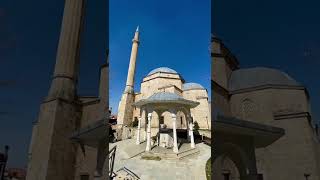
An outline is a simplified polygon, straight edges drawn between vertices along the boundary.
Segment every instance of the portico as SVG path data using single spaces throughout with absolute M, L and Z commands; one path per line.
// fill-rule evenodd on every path
M 171 114 L 172 124 L 172 132 L 166 128 L 166 124 L 160 124 L 159 120 L 159 132 L 156 137 L 158 146 L 160 145 L 160 139 L 165 136 L 169 137 L 163 146 L 171 147 L 172 143 L 173 153 L 179 153 L 178 145 L 177 130 L 177 114 L 179 111 L 184 113 L 185 116 L 188 123 L 188 135 L 190 142 L 191 148 L 195 148 L 194 136 L 193 131 L 193 126 L 194 126 L 192 117 L 190 109 L 196 107 L 199 103 L 191 100 L 187 100 L 178 95 L 174 93 L 164 92 L 158 92 L 146 99 L 142 99 L 134 104 L 136 107 L 140 108 L 140 115 L 144 114 L 147 116 L 145 125 L 147 126 L 146 137 L 146 147 L 145 151 L 148 152 L 151 150 L 151 122 L 153 118 L 153 112 L 156 112 L 159 118 L 163 112 L 168 112 Z M 138 123 L 136 145 L 141 143 L 140 137 L 141 131 L 141 120 L 142 120 L 141 116 L 138 119 Z M 170 137 L 173 139 L 170 141 Z

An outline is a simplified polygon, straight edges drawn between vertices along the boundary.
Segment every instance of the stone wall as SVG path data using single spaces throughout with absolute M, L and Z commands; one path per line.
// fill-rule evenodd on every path
M 40 180 L 47 179 L 45 180 L 66 179 L 74 179 L 74 170 L 75 156 L 74 156 L 76 148 L 75 144 L 70 141 L 69 137 L 74 130 L 78 128 L 76 126 L 80 120 L 81 114 L 81 109 L 79 105 L 74 103 L 70 103 L 59 99 L 57 99 L 41 104 L 37 128 L 31 154 L 30 162 L 28 166 L 27 180 Z
M 147 98 L 157 92 L 160 92 L 160 88 L 167 86 L 173 85 L 181 89 L 182 87 L 182 81 L 179 76 L 180 75 L 175 74 L 165 73 L 155 73 L 155 74 L 148 76 L 145 78 L 144 78 L 142 83 L 141 84 L 141 90 L 142 98 Z
M 200 104 L 194 108 L 191 109 L 191 113 L 193 118 L 194 123 L 196 121 L 201 129 L 211 129 L 210 109 L 209 108 L 208 95 L 207 91 L 204 89 L 194 89 L 192 90 L 184 91 L 183 93 L 183 97 L 186 99 L 194 101 L 201 103 Z
M 304 178 L 304 173 L 312 175 L 308 178 L 314 180 L 319 179 L 319 164 L 317 164 L 318 155 L 317 148 L 320 144 L 315 141 L 313 129 L 308 116 L 309 111 L 307 98 L 304 89 L 271 89 L 262 90 L 242 93 L 231 96 L 231 107 L 233 115 L 239 118 L 255 122 L 282 128 L 285 130 L 285 135 L 274 143 L 265 148 L 257 149 L 256 153 L 258 172 L 263 174 L 265 179 L 289 179 L 296 180 Z

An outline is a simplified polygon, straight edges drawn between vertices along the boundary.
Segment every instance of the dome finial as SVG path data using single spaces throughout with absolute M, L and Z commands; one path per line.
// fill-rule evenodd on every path
M 139 24 L 136 29 L 136 32 L 139 32 Z

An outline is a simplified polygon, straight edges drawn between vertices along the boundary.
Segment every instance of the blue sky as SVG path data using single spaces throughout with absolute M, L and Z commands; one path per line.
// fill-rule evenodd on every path
M 193 0 L 177 1 L 167 0 L 160 1 L 151 0 L 140 0 L 136 1 L 128 0 L 121 1 L 115 0 L 110 0 L 110 10 L 109 14 L 110 26 L 109 42 L 110 50 L 110 105 L 115 113 L 117 110 L 119 101 L 125 86 L 133 36 L 138 24 L 140 27 L 140 43 L 136 68 L 135 85 L 135 90 L 139 92 L 142 78 L 147 75 L 150 71 L 158 67 L 165 66 L 173 69 L 182 75 L 187 82 L 196 82 L 201 84 L 210 91 L 210 55 L 209 51 L 210 39 L 210 17 L 211 13 L 210 4 L 210 0 L 203 0 L 199 1 Z
M 229 49 L 237 56 L 240 63 L 240 67 L 250 67 L 263 66 L 280 69 L 288 74 L 306 87 L 310 93 L 313 117 L 314 120 L 319 121 L 320 115 L 319 111 L 320 101 L 320 87 L 319 78 L 320 56 L 320 25 L 319 21 L 320 17 L 319 11 L 320 1 L 313 0 L 307 1 L 280 1 L 276 0 L 262 1 L 215 0 L 213 4 L 212 13 L 213 13 L 212 28 L 215 35 L 222 39 Z

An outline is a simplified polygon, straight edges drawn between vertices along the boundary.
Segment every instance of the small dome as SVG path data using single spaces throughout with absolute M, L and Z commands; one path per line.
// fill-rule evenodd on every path
M 183 84 L 182 90 L 188 90 L 201 89 L 205 89 L 203 86 L 197 83 L 187 83 Z
M 169 73 L 178 74 L 176 71 L 170 68 L 166 67 L 161 67 L 157 68 L 149 72 L 148 75 L 150 75 L 158 72 L 162 72 Z
M 233 72 L 232 73 L 228 84 L 229 90 L 233 91 L 248 88 L 255 87 L 263 85 L 274 85 L 295 86 L 301 86 L 298 82 L 285 73 L 275 69 L 260 67 L 255 67 L 257 68 L 240 69 Z

